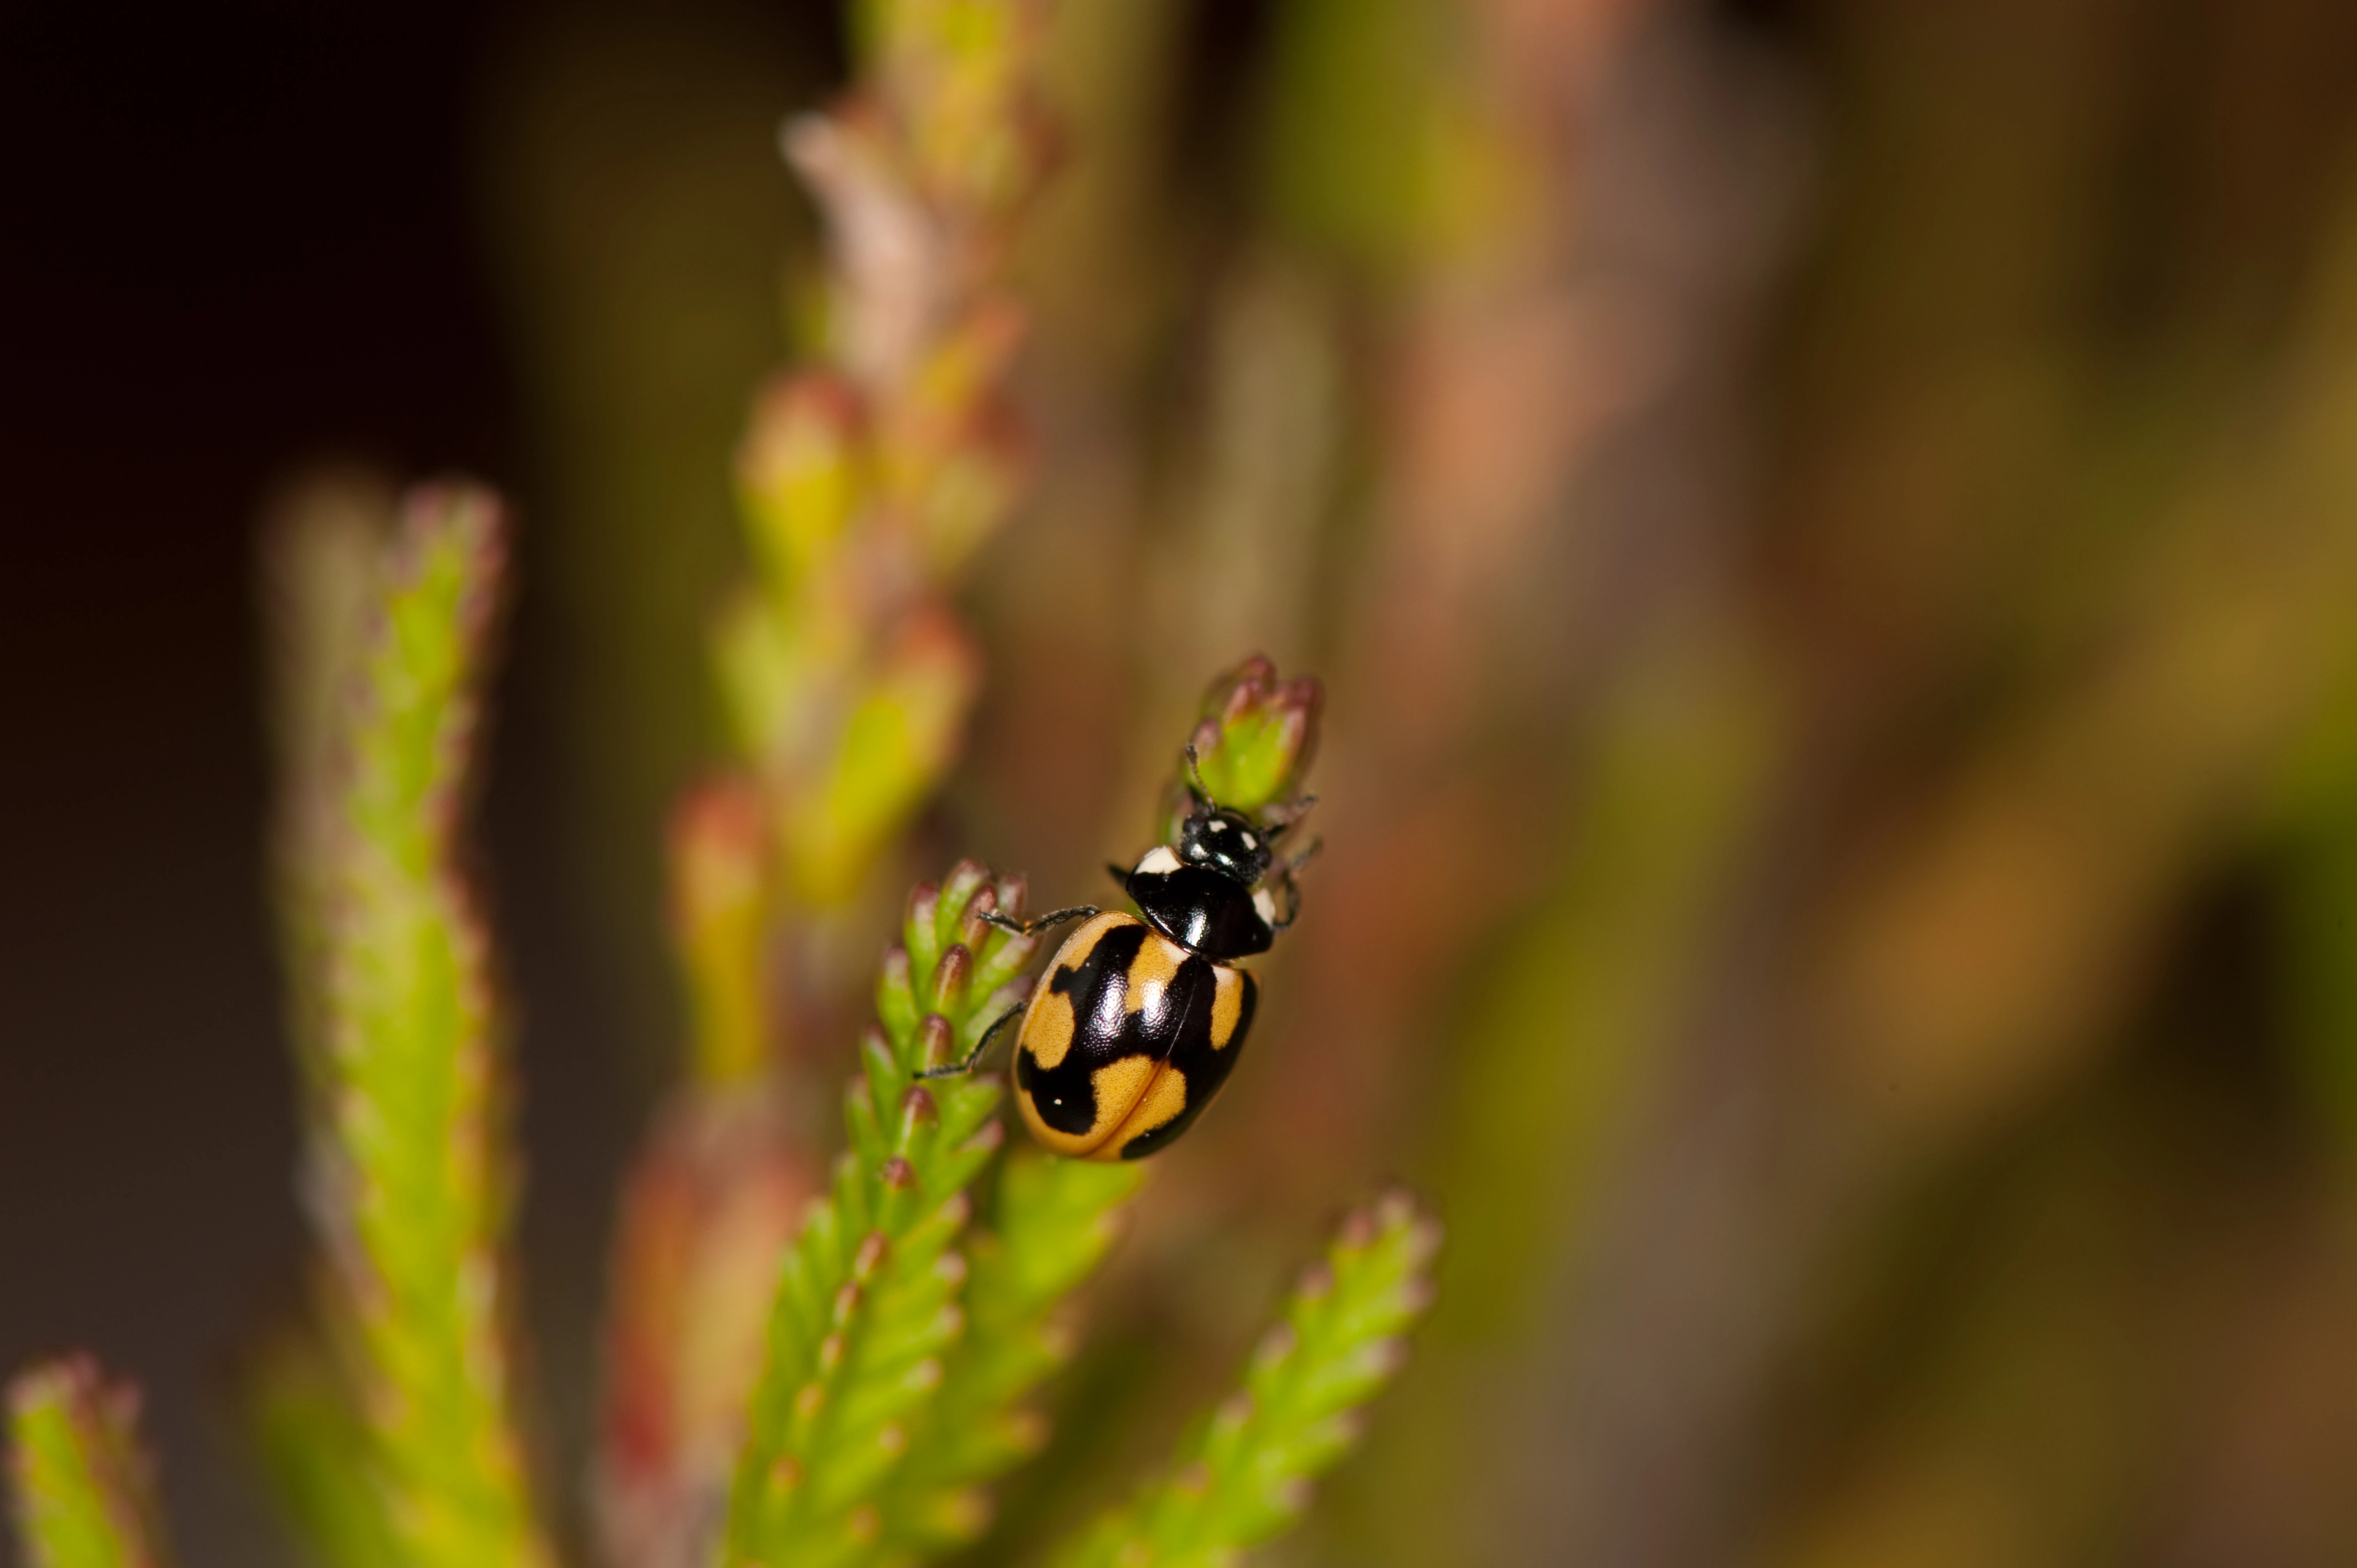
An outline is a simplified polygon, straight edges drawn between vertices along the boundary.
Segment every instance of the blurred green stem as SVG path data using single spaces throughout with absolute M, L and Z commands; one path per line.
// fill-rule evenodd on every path
M 504 1334 L 511 1303 L 503 1257 L 511 1182 L 487 937 L 457 866 L 462 799 L 477 735 L 484 652 L 498 601 L 505 545 L 497 501 L 483 491 L 446 484 L 413 491 L 382 557 L 358 661 L 328 757 L 326 826 L 307 845 L 321 860 L 298 884 L 317 891 L 324 1048 L 313 1106 L 312 1187 L 329 1265 L 330 1341 L 350 1354 L 375 1490 L 404 1560 L 418 1568 L 543 1564 L 551 1560 L 532 1508 L 511 1411 Z
M 7 1403 L 18 1533 L 29 1568 L 160 1568 L 165 1560 L 149 1467 L 135 1430 L 137 1394 L 128 1387 L 107 1384 L 94 1363 L 77 1358 L 42 1365 L 18 1378 L 8 1389 Z

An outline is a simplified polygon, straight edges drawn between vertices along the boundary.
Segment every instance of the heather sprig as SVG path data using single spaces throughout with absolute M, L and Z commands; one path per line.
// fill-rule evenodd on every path
M 985 923 L 985 913 L 1021 916 L 1024 886 L 968 861 L 911 897 L 899 945 L 887 955 L 877 992 L 878 1023 L 865 1032 L 845 1108 L 850 1144 L 783 1265 L 728 1511 L 725 1560 L 731 1563 L 832 1563 L 861 1561 L 881 1540 L 883 1490 L 909 1444 L 909 1431 L 943 1384 L 942 1358 L 965 1327 L 959 1302 L 967 1264 L 953 1248 L 974 1208 L 967 1191 L 1002 1142 L 998 1079 L 979 1074 L 920 1080 L 923 1070 L 962 1060 L 996 1020 L 1018 1005 L 1039 939 L 1013 935 Z
M 879 0 L 863 10 L 859 80 L 834 109 L 791 121 L 782 145 L 827 218 L 826 328 L 820 354 L 774 380 L 759 398 L 737 458 L 737 490 L 754 572 L 731 598 L 715 632 L 718 680 L 745 765 L 767 799 L 777 893 L 807 909 L 834 908 L 853 897 L 953 760 L 980 679 L 979 653 L 949 602 L 980 544 L 1004 522 L 1021 490 L 1028 465 L 1000 392 L 1021 337 L 1021 316 L 1002 281 L 1012 223 L 1046 168 L 1046 146 L 1032 102 L 1041 39 L 1037 7 L 1024 0 Z
M 610 1556 L 667 1565 L 710 1525 L 716 1496 L 729 1490 L 749 1367 L 759 1363 L 770 1266 L 817 1172 L 770 1069 L 793 1057 L 783 983 L 811 974 L 805 939 L 856 905 L 953 762 L 982 678 L 980 655 L 953 603 L 979 547 L 1009 516 L 1028 469 L 1001 390 L 1022 329 L 1003 278 L 1011 225 L 1046 166 L 1032 102 L 1040 50 L 1039 15 L 1028 0 L 881 0 L 860 7 L 856 81 L 839 102 L 788 123 L 781 147 L 820 205 L 827 231 L 823 326 L 757 396 L 737 455 L 736 487 L 749 569 L 724 600 L 711 633 L 715 671 L 735 752 L 725 774 L 700 786 L 675 812 L 672 845 L 674 929 L 691 1005 L 687 1075 L 629 1184 L 618 1246 L 601 1450 L 601 1533 Z
M 1123 1230 L 1123 1210 L 1144 1182 L 1145 1165 L 1067 1160 L 1028 1147 L 1009 1156 L 1000 1178 L 988 1230 L 976 1232 L 966 1248 L 971 1268 L 964 1296 L 968 1332 L 946 1358 L 944 1380 L 894 1479 L 885 1516 L 894 1562 L 931 1556 L 974 1538 L 990 1519 L 989 1504 L 980 1489 L 1037 1452 L 1047 1435 L 1044 1420 L 1023 1403 L 1070 1356 L 1073 1337 L 1058 1309 L 1095 1270 Z
M 137 1394 L 130 1386 L 108 1383 L 94 1362 L 80 1356 L 43 1364 L 16 1378 L 6 1393 L 17 1536 L 28 1568 L 158 1568 L 167 1560 L 155 1506 L 151 1470 L 136 1434 Z
M 313 1087 L 310 1194 L 328 1254 L 329 1341 L 349 1356 L 373 1490 L 404 1560 L 422 1568 L 549 1562 L 529 1494 L 512 1412 L 505 1334 L 511 1161 L 503 1142 L 502 1065 L 486 934 L 457 866 L 457 832 L 477 734 L 483 653 L 500 594 L 505 542 L 497 502 L 484 491 L 436 485 L 413 491 L 377 562 L 363 637 L 324 753 L 329 771 L 323 825 L 307 841 L 317 862 L 295 882 L 316 892 L 317 955 L 296 946 L 291 964 L 319 963 L 321 1049 Z
M 1305 1272 L 1281 1321 L 1262 1337 L 1239 1390 L 1189 1433 L 1166 1472 L 1128 1505 L 1106 1517 L 1055 1558 L 1057 1568 L 1211 1568 L 1291 1527 L 1307 1505 L 1312 1482 L 1347 1454 L 1361 1432 L 1361 1411 L 1398 1370 L 1405 1354 L 1405 1334 L 1432 1301 L 1428 1268 L 1439 1243 L 1439 1229 L 1405 1194 L 1394 1193 L 1347 1219 L 1324 1262 Z

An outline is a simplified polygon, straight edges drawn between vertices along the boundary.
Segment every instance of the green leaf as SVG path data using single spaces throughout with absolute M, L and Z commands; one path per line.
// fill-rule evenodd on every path
M 1439 1242 L 1438 1226 L 1396 1192 L 1346 1221 L 1325 1262 L 1304 1274 L 1282 1321 L 1263 1337 L 1240 1389 L 1185 1438 L 1168 1471 L 1128 1505 L 1105 1518 L 1054 1558 L 1060 1568 L 1210 1568 L 1288 1529 L 1307 1504 L 1310 1481 L 1337 1464 L 1356 1442 L 1359 1412 L 1395 1373 L 1405 1358 L 1405 1334 L 1430 1304 L 1428 1267 Z
M 8 1391 L 12 1466 L 19 1535 L 29 1568 L 149 1568 L 165 1561 L 154 1502 L 151 1473 L 135 1434 L 136 1391 L 127 1386 L 106 1384 L 94 1362 L 77 1358 L 45 1364 L 18 1378 Z

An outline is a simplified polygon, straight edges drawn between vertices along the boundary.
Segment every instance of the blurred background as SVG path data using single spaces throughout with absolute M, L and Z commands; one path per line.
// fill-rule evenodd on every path
M 966 596 L 987 669 L 964 759 L 896 876 L 971 852 L 1025 872 L 1050 905 L 1099 895 L 1102 859 L 1135 854 L 1200 682 L 1253 649 L 1329 683 L 1317 865 L 1301 928 L 1270 957 L 1252 1066 L 1157 1176 L 1096 1309 L 1046 1465 L 1008 1492 L 990 1562 L 1098 1500 L 1168 1438 L 1148 1412 L 1218 1381 L 1333 1213 L 1394 1175 L 1431 1194 L 1452 1229 L 1440 1304 L 1409 1374 L 1285 1562 L 1850 1568 L 2008 1564 L 2326 1565 L 2357 1556 L 2357 11 L 2325 0 L 2008 0 L 1896 6 L 1858 0 L 1064 0 L 1047 46 L 1062 162 L 1014 258 L 1033 329 L 1017 382 L 1037 479 Z M 237 1358 L 300 1287 L 294 1109 L 265 903 L 266 772 L 253 537 L 274 498 L 324 467 L 479 473 L 519 499 L 521 574 L 479 837 L 520 1015 L 527 1289 L 550 1493 L 578 1497 L 614 1196 L 684 1029 L 661 931 L 662 813 L 720 743 L 705 627 L 740 561 L 728 467 L 756 381 L 785 357 L 816 260 L 813 214 L 775 154 L 776 123 L 842 81 L 844 26 L 818 3 L 282 6 L 242 0 L 199 13 L 17 6 L 0 19 L 0 1364 L 83 1343 L 142 1381 L 187 1561 L 282 1561 L 235 1432 Z M 838 1070 L 841 1031 L 791 1043 L 813 1080 Z

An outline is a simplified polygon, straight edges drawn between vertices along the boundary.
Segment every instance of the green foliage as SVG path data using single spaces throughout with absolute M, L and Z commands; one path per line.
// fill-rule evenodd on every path
M 482 491 L 442 486 L 414 493 L 388 547 L 339 744 L 331 829 L 318 845 L 326 862 L 308 880 L 323 890 L 325 1051 L 313 1148 L 315 1191 L 331 1265 L 331 1341 L 350 1354 L 375 1486 L 404 1561 L 425 1567 L 545 1562 L 509 1410 L 500 1249 L 509 1207 L 508 1162 L 500 1142 L 500 1072 L 486 939 L 454 864 L 459 810 L 476 725 L 483 647 L 497 599 L 503 549 L 497 504 Z
M 784 1264 L 729 1508 L 725 1554 L 728 1563 L 832 1563 L 862 1560 L 881 1537 L 879 1498 L 919 1419 L 943 1382 L 942 1357 L 964 1327 L 957 1300 L 967 1269 L 952 1246 L 973 1211 L 967 1191 L 1002 1141 L 996 1079 L 966 1075 L 919 1082 L 920 1071 L 960 1060 L 1021 997 L 1020 980 L 1039 944 L 983 923 L 984 913 L 1021 914 L 1023 886 L 963 862 L 938 887 L 921 886 L 910 901 L 900 946 L 887 955 L 877 997 L 881 1025 L 867 1031 L 846 1101 L 850 1147 Z
M 785 1265 L 731 1508 L 725 1561 L 733 1563 L 913 1563 L 974 1539 L 989 1516 L 982 1488 L 1039 1447 L 1041 1424 L 1022 1404 L 1069 1354 L 1057 1309 L 1103 1258 L 1144 1167 L 1067 1161 L 1026 1149 L 1006 1164 L 987 1229 L 963 1239 L 971 1187 L 999 1144 L 996 1080 L 957 1077 L 919 1081 L 920 1070 L 960 1058 L 1020 997 L 1017 982 L 1037 944 L 982 924 L 984 910 L 1019 912 L 1022 888 L 969 864 L 912 897 L 903 947 L 889 953 L 847 1111 L 851 1145 Z M 1265 1337 L 1243 1390 L 1189 1442 L 1167 1481 L 1103 1524 L 1069 1555 L 1072 1564 L 1216 1562 L 1286 1527 L 1304 1505 L 1308 1482 L 1340 1459 L 1357 1434 L 1357 1412 L 1397 1369 L 1403 1334 L 1426 1307 L 1437 1228 L 1398 1195 L 1348 1221 L 1326 1264 L 1306 1276 L 1282 1324 Z
M 716 670 L 743 764 L 768 798 L 778 892 L 812 909 L 851 901 L 954 760 L 981 678 L 980 655 L 949 602 L 981 543 L 1005 521 L 1027 478 L 998 392 L 1021 337 L 1021 315 L 1001 285 L 1008 231 L 1047 161 L 1031 102 L 1039 39 L 1035 8 L 1020 0 L 878 0 L 859 16 L 860 82 L 843 110 L 791 122 L 784 146 L 830 220 L 829 325 L 823 356 L 775 380 L 758 403 L 737 457 L 737 493 L 755 575 L 731 596 L 714 633 Z
M 769 1062 L 769 1019 L 765 983 L 765 826 L 759 791 L 741 779 L 723 779 L 692 792 L 674 809 L 669 837 L 671 927 L 690 1005 L 693 1081 L 712 1087 L 740 1085 L 758 1080 Z
M 1324 1262 L 1305 1273 L 1280 1323 L 1262 1337 L 1240 1389 L 1188 1435 L 1166 1475 L 1084 1534 L 1056 1559 L 1059 1568 L 1192 1568 L 1232 1562 L 1238 1552 L 1290 1527 L 1307 1505 L 1310 1482 L 1338 1463 L 1358 1439 L 1361 1410 L 1401 1368 L 1406 1333 L 1432 1300 L 1427 1269 L 1439 1243 L 1438 1227 L 1401 1193 L 1348 1219 Z
M 899 122 L 906 143 L 907 173 L 948 215 L 971 221 L 1000 215 L 1028 193 L 1039 175 L 1044 154 L 1028 100 L 1039 47 L 1039 6 L 1028 0 L 870 0 L 856 16 L 862 67 Z
M 395 503 L 390 491 L 358 475 L 322 474 L 288 496 L 269 530 L 263 559 L 263 587 L 272 639 L 270 720 L 276 757 L 279 794 L 273 827 L 272 858 L 287 996 L 288 1026 L 307 1086 L 316 1093 L 326 1069 L 327 909 L 339 828 L 338 765 L 350 704 L 383 565 L 383 536 Z
M 296 1332 L 272 1345 L 247 1381 L 246 1403 L 255 1450 L 272 1493 L 311 1560 L 332 1568 L 405 1568 L 402 1547 L 374 1481 L 370 1434 L 345 1371 L 315 1337 Z
M 1065 1160 L 1027 1148 L 1009 1157 L 1000 1181 L 990 1230 L 975 1237 L 967 1249 L 972 1267 L 965 1293 L 968 1333 L 946 1359 L 943 1381 L 895 1477 L 885 1516 L 890 1545 L 904 1556 L 929 1555 L 974 1538 L 989 1516 L 978 1487 L 1007 1472 L 1039 1449 L 1044 1424 L 1021 1404 L 1069 1354 L 1070 1335 L 1056 1319 L 1060 1305 L 1093 1272 L 1121 1231 L 1120 1212 L 1144 1182 L 1144 1165 Z
M 126 1387 L 107 1385 L 94 1363 L 79 1358 L 44 1364 L 16 1379 L 7 1392 L 18 1532 L 29 1568 L 149 1568 L 165 1561 L 154 1508 L 150 1470 L 135 1435 L 136 1393 Z

